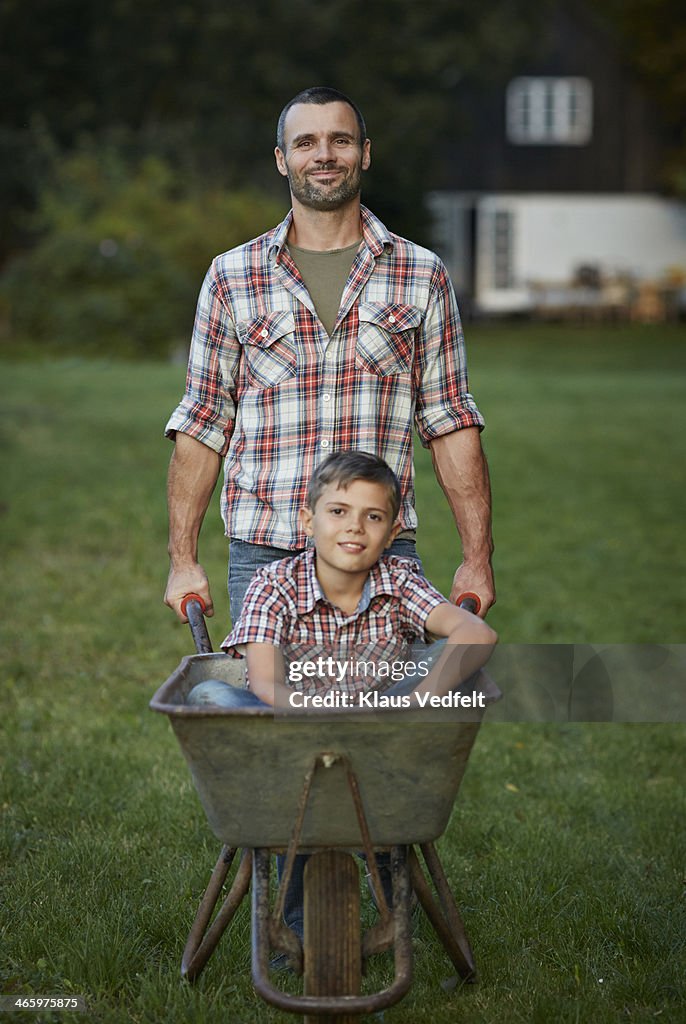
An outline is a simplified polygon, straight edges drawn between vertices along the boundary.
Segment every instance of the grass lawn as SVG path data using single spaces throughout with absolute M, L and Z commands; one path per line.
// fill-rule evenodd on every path
M 245 906 L 194 989 L 180 982 L 178 970 L 183 943 L 219 848 L 198 805 L 190 776 L 165 721 L 147 710 L 148 699 L 191 646 L 190 636 L 160 603 L 166 574 L 165 473 L 171 446 L 160 437 L 166 416 L 181 394 L 183 372 L 177 366 L 72 360 L 3 363 L 0 431 L 3 665 L 1 678 L 0 991 L 7 994 L 86 994 L 91 1019 L 104 1022 L 286 1022 L 289 1017 L 257 1001 L 249 980 L 249 915 Z M 415 980 L 411 994 L 382 1017 L 389 1024 L 522 1024 L 686 1021 L 684 725 L 490 724 L 481 730 L 448 832 L 439 845 L 474 947 L 481 978 L 477 986 L 450 987 L 451 967 L 426 921 L 417 920 Z M 493 476 L 498 602 L 490 618 L 504 641 L 536 643 L 680 643 L 684 635 L 684 381 L 686 330 L 674 328 L 521 327 L 471 329 L 469 343 L 472 388 L 489 422 L 484 438 Z M 419 450 L 417 469 L 422 553 L 428 574 L 446 591 L 458 556 L 457 540 L 425 451 Z M 226 549 L 216 508 L 209 514 L 200 553 L 213 583 L 218 612 L 210 627 L 217 642 L 229 624 L 224 588 Z M 382 956 L 370 972 L 376 985 L 388 976 L 389 962 Z M 51 1020 L 21 1013 L 12 1020 Z

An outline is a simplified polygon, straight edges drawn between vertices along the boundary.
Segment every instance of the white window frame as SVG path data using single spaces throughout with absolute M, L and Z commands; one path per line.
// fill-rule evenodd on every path
M 508 142 L 519 145 L 587 145 L 591 140 L 593 123 L 593 91 L 591 81 L 585 77 L 521 76 L 512 80 L 507 87 L 506 100 L 506 126 Z
M 513 287 L 513 253 L 514 231 L 514 214 L 512 210 L 498 208 L 493 211 L 492 218 L 493 242 L 493 286 L 495 290 L 507 290 Z

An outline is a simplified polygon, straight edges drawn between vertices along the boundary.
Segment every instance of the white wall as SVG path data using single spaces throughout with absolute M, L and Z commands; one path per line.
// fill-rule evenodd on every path
M 671 268 L 679 268 L 686 274 L 686 204 L 642 194 L 602 195 L 558 194 L 485 194 L 433 193 L 431 197 L 434 216 L 448 218 L 451 205 L 462 214 L 468 202 L 477 209 L 477 303 L 483 310 L 502 311 L 526 308 L 531 302 L 529 285 L 532 281 L 553 284 L 569 283 L 580 265 L 596 265 L 605 276 L 628 273 L 640 279 L 658 280 Z M 510 247 L 511 279 L 506 287 L 495 285 L 494 214 L 505 211 L 511 215 Z
M 531 278 L 546 281 L 567 281 L 580 264 L 598 264 L 605 273 L 628 271 L 642 278 L 659 278 L 669 267 L 680 266 L 686 272 L 686 204 L 645 195 L 598 196 L 554 195 L 505 195 L 483 197 L 480 201 L 480 212 L 494 205 L 501 209 L 503 205 L 514 213 L 514 262 L 515 284 L 526 285 Z

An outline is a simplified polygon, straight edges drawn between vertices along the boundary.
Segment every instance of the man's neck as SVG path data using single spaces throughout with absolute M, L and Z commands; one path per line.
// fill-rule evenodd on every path
M 288 241 L 300 248 L 315 251 L 327 251 L 344 248 L 353 244 L 362 237 L 360 202 L 358 198 L 339 210 L 327 211 L 315 210 L 305 206 L 293 199 L 293 219 L 288 235 Z

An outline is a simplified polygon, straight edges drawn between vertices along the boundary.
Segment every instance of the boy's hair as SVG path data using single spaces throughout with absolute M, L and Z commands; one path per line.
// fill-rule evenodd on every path
M 308 507 L 313 511 L 325 487 L 333 483 L 344 489 L 357 480 L 376 482 L 385 486 L 391 508 L 392 520 L 396 519 L 400 508 L 401 498 L 400 486 L 396 475 L 383 459 L 370 453 L 353 450 L 335 452 L 329 456 L 317 467 L 309 482 L 306 499 Z

